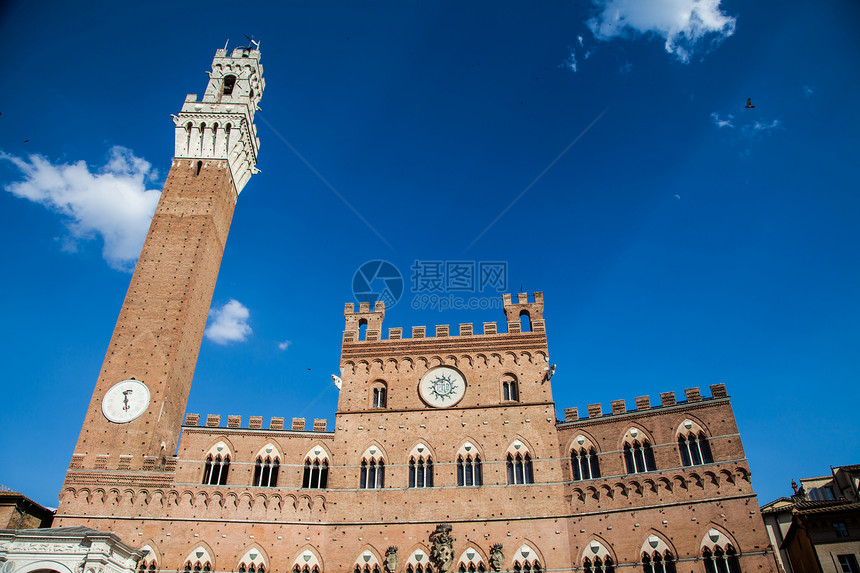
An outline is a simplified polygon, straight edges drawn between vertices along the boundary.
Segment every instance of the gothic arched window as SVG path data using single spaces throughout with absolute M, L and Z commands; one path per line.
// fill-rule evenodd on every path
M 431 457 L 427 455 L 426 460 L 422 455 L 417 458 L 411 457 L 409 463 L 409 468 L 408 487 L 413 488 L 418 488 L 433 487 L 433 465 Z
M 598 457 L 595 449 L 592 447 L 587 450 L 583 448 L 571 451 L 571 460 L 572 476 L 574 481 L 593 479 L 600 477 Z
M 527 451 L 524 456 L 518 453 L 514 456 L 509 453 L 506 460 L 508 484 L 530 484 L 534 482 L 531 457 Z
M 230 458 L 229 454 L 223 456 L 219 454 L 214 455 L 210 454 L 206 458 L 202 483 L 204 485 L 226 485 L 230 462 Z
M 657 470 L 654 457 L 650 444 L 646 439 L 641 442 L 637 440 L 631 443 L 627 441 L 624 445 L 624 457 L 627 470 L 628 473 L 640 473 Z
M 362 489 L 378 489 L 384 487 L 384 474 L 385 466 L 383 460 L 375 460 L 371 459 L 370 461 L 362 460 L 360 474 L 360 483 L 359 487 Z
M 707 438 L 703 432 L 699 432 L 698 435 L 691 432 L 685 435 L 679 435 L 678 442 L 682 465 L 687 466 L 706 464 L 712 463 L 713 459 Z
M 279 461 L 277 457 L 273 458 L 269 456 L 264 457 L 258 456 L 256 460 L 253 482 L 253 485 L 259 487 L 276 487 L 277 483 L 279 468 Z
M 482 469 L 480 456 L 477 454 L 473 457 L 470 453 L 465 456 L 459 455 L 457 461 L 457 478 L 458 486 L 482 486 Z

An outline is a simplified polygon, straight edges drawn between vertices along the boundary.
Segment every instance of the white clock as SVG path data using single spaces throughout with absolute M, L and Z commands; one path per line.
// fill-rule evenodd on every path
M 141 381 L 131 379 L 118 382 L 106 392 L 102 401 L 102 410 L 105 417 L 109 420 L 116 423 L 126 423 L 135 419 L 145 412 L 150 402 L 150 392 L 147 386 Z
M 466 380 L 462 373 L 457 369 L 447 366 L 438 366 L 428 371 L 422 378 L 419 384 L 419 393 L 423 401 L 434 408 L 455 406 L 465 395 L 466 387 Z

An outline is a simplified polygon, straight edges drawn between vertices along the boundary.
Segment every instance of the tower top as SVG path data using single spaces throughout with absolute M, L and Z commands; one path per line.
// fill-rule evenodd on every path
M 260 51 L 255 46 L 234 48 L 230 53 L 226 48 L 215 51 L 206 91 L 200 102 L 195 94 L 188 94 L 179 114 L 174 116 L 175 130 L 175 157 L 204 160 L 211 159 L 228 160 L 237 193 L 241 191 L 252 175 L 258 172 L 256 168 L 257 156 L 260 143 L 253 120 L 265 87 Z

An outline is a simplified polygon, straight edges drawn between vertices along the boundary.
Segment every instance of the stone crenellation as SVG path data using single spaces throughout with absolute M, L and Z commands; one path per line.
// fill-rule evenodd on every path
M 530 303 L 528 293 L 519 293 L 515 303 L 511 294 L 503 294 L 503 300 L 506 316 L 506 331 L 500 330 L 497 322 L 483 322 L 483 333 L 476 332 L 473 323 L 460 323 L 456 335 L 450 325 L 437 325 L 433 328 L 422 326 L 411 326 L 411 337 L 406 336 L 406 329 L 399 327 L 388 328 L 388 337 L 384 339 L 382 326 L 385 310 L 385 302 L 376 300 L 372 311 L 369 302 L 360 302 L 357 311 L 355 303 L 346 303 L 344 309 L 346 325 L 343 335 L 343 343 L 356 343 L 417 339 L 435 339 L 454 337 L 471 337 L 518 334 L 538 334 L 545 335 L 546 329 L 543 317 L 543 292 L 534 292 Z M 528 315 L 532 330 L 522 330 L 520 318 L 524 314 Z M 363 325 L 367 327 L 364 338 L 360 338 L 360 329 Z M 430 336 L 427 332 L 435 332 L 435 336 Z
M 271 430 L 293 432 L 304 432 L 331 433 L 328 429 L 328 419 L 314 419 L 311 430 L 307 428 L 305 418 L 292 418 L 290 429 L 284 431 L 284 417 L 272 417 L 268 427 L 264 429 L 262 416 L 250 416 L 248 426 L 242 426 L 242 416 L 232 415 L 227 416 L 227 426 L 221 424 L 222 416 L 210 414 L 204 417 L 201 425 L 201 415 L 193 413 L 187 413 L 183 427 L 223 428 L 234 429 Z
M 659 406 L 651 406 L 650 396 L 639 396 L 635 398 L 635 408 L 631 410 L 626 409 L 626 401 L 622 399 L 610 401 L 611 409 L 609 413 L 604 413 L 601 403 L 589 404 L 586 408 L 587 416 L 579 417 L 579 407 L 564 408 L 564 423 L 583 421 L 593 421 L 598 418 L 628 414 L 640 414 L 645 411 L 656 411 L 663 408 L 682 405 L 687 405 L 697 402 L 728 398 L 725 383 L 710 385 L 711 397 L 702 397 L 700 388 L 696 387 L 684 389 L 685 399 L 677 402 L 675 392 L 666 392 L 660 393 L 661 402 Z

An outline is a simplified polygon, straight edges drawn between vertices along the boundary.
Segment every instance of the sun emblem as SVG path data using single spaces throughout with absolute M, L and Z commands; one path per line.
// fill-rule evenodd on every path
M 441 400 L 449 400 L 456 394 L 457 386 L 451 374 L 438 374 L 434 380 L 430 381 L 431 393 L 437 398 Z
M 419 384 L 419 392 L 422 399 L 431 407 L 450 407 L 456 405 L 464 396 L 467 386 L 466 380 L 462 373 L 454 367 L 446 366 L 439 366 L 427 372 L 422 378 Z

